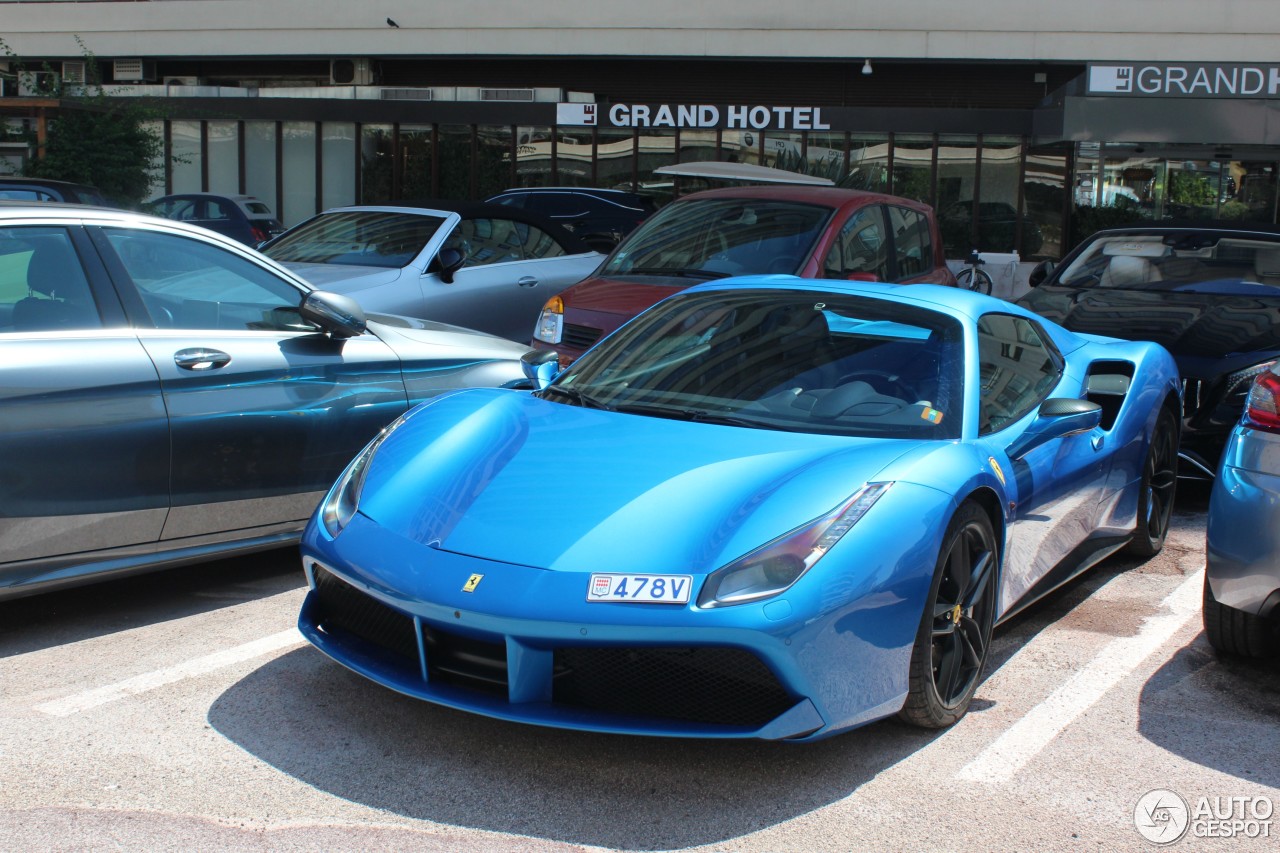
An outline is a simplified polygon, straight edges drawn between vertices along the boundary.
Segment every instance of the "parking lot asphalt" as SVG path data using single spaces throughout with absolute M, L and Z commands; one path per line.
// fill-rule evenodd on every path
M 1148 561 L 1113 558 L 997 630 L 988 671 L 969 715 L 948 731 L 923 732 L 889 720 L 815 744 L 707 742 L 595 735 L 515 725 L 427 705 L 373 685 L 332 663 L 303 642 L 293 626 L 305 591 L 295 550 L 287 549 L 0 604 L 0 850 L 699 850 L 713 851 L 939 850 L 1157 850 L 1136 825 L 1135 808 L 1153 790 L 1176 793 L 1192 815 L 1185 836 L 1163 850 L 1275 850 L 1280 817 L 1233 821 L 1195 815 L 1199 807 L 1258 809 L 1280 803 L 1280 766 L 1273 760 L 1280 721 L 1280 665 L 1218 658 L 1203 639 L 1199 610 L 1206 501 L 1203 490 L 1183 490 L 1165 552 Z

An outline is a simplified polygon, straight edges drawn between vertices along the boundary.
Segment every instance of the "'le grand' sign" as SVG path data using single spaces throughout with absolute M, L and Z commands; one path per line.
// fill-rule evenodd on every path
M 1088 65 L 1087 95 L 1180 98 L 1280 98 L 1280 64 L 1266 63 L 1153 63 L 1106 64 L 1098 63 Z

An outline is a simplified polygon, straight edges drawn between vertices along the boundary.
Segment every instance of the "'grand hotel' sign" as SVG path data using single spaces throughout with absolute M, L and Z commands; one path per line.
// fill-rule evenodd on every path
M 1113 96 L 1196 98 L 1280 98 L 1280 64 L 1134 63 L 1130 64 L 1091 64 L 1088 68 L 1087 94 Z

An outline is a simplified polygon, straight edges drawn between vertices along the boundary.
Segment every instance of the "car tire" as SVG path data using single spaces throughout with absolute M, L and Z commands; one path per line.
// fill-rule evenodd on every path
M 1168 407 L 1161 409 L 1144 461 L 1138 499 L 1137 520 L 1132 539 L 1127 548 L 1129 554 L 1143 558 L 1153 557 L 1162 550 L 1168 531 L 1176 491 L 1179 431 L 1178 419 Z
M 899 717 L 912 725 L 933 729 L 949 727 L 966 714 L 985 665 L 995 618 L 998 565 L 998 548 L 991 520 L 985 511 L 974 502 L 966 502 L 954 513 L 943 539 L 926 604 L 910 659 L 908 695 Z
M 1222 653 L 1241 657 L 1258 658 L 1272 657 L 1280 650 L 1280 623 L 1219 603 L 1214 597 L 1209 581 L 1206 576 L 1203 595 L 1203 620 L 1206 637 L 1213 648 Z

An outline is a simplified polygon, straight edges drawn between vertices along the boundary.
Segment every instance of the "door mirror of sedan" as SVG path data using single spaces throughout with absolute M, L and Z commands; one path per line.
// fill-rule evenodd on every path
M 553 350 L 536 349 L 526 352 L 520 359 L 522 369 L 525 375 L 533 384 L 535 390 L 541 390 L 547 387 L 559 372 L 559 360 L 558 353 Z
M 441 280 L 445 283 L 453 283 L 454 275 L 465 263 L 465 255 L 455 247 L 445 247 L 440 250 L 437 256 L 438 269 Z
M 1055 262 L 1048 260 L 1044 260 L 1037 264 L 1029 274 L 1028 285 L 1033 288 L 1038 286 L 1045 281 L 1055 268 Z
M 334 338 L 343 338 L 356 337 L 364 333 L 367 325 L 366 316 L 356 301 L 348 296 L 322 291 L 312 291 L 306 295 L 299 308 L 299 313 L 303 319 L 316 325 L 324 332 Z
M 1099 404 L 1090 401 L 1071 398 L 1051 398 L 1042 403 L 1035 419 L 1025 432 L 1006 449 L 1009 458 L 1014 460 L 1024 457 L 1032 450 L 1052 440 L 1093 430 L 1101 423 L 1102 408 Z

